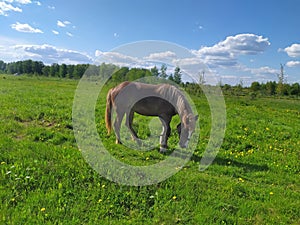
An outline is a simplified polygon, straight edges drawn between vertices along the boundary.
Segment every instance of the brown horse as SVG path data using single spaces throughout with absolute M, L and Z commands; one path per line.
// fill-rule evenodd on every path
M 132 127 L 133 118 L 135 112 L 142 115 L 149 116 L 157 116 L 161 120 L 163 128 L 160 138 L 160 151 L 164 152 L 168 146 L 166 145 L 171 132 L 170 123 L 173 116 L 177 114 L 180 116 L 181 123 L 176 127 L 180 136 L 179 146 L 186 149 L 191 136 L 195 129 L 196 123 L 198 116 L 194 116 L 191 108 L 187 100 L 181 91 L 174 86 L 167 84 L 158 84 L 158 85 L 135 82 L 130 82 L 126 81 L 109 90 L 107 97 L 105 119 L 106 125 L 109 135 L 111 131 L 111 124 L 112 108 L 114 108 L 116 112 L 116 118 L 114 124 L 114 128 L 116 136 L 116 143 L 121 144 L 120 130 L 122 119 L 126 113 L 126 124 L 134 140 L 140 145 L 140 141 L 138 138 L 136 133 Z

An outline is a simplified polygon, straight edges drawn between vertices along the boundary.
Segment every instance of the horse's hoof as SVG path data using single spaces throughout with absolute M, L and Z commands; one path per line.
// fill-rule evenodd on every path
M 162 153 L 162 154 L 167 152 L 167 149 L 163 147 L 160 147 L 160 153 Z
M 118 144 L 122 144 L 123 143 L 119 140 L 115 140 L 117 141 L 114 143 Z

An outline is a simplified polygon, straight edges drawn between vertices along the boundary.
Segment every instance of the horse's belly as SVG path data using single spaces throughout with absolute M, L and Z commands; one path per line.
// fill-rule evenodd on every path
M 141 100 L 134 105 L 133 110 L 135 112 L 142 115 L 147 116 L 159 116 L 163 114 L 176 114 L 175 110 L 172 104 L 171 105 L 168 101 L 155 97 L 150 97 Z

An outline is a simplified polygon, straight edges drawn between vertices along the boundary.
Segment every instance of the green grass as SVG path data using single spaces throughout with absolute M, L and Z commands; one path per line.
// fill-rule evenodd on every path
M 193 98 L 199 111 L 201 132 L 200 142 L 190 162 L 179 172 L 167 180 L 155 185 L 140 187 L 123 186 L 109 181 L 96 173 L 85 161 L 76 144 L 72 128 L 72 107 L 77 81 L 19 76 L 0 75 L 0 200 L 0 224 L 300 224 L 300 171 L 299 164 L 300 128 L 300 100 L 264 99 L 251 100 L 246 97 L 226 97 L 227 117 L 227 129 L 223 145 L 213 164 L 203 172 L 199 172 L 199 162 L 209 139 L 210 123 L 210 112 L 205 97 Z M 96 110 L 98 131 L 105 145 L 115 157 L 124 162 L 136 165 L 147 165 L 155 163 L 167 157 L 157 152 L 158 148 L 147 152 L 141 152 L 115 145 L 113 136 L 107 136 L 103 119 L 105 100 L 105 90 L 100 96 Z M 138 117 L 135 126 L 143 138 L 147 138 L 149 131 L 147 124 L 150 118 Z M 177 141 L 177 135 L 173 132 L 169 144 L 174 147 Z

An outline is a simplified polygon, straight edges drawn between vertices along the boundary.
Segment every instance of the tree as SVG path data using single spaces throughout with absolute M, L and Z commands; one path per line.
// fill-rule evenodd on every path
M 200 73 L 199 74 L 199 83 L 200 85 L 204 85 L 205 83 L 205 71 L 204 70 Z
M 278 83 L 277 88 L 276 90 L 277 94 L 282 95 L 287 94 L 286 85 L 285 87 L 286 79 L 284 71 L 284 65 L 282 64 L 280 64 L 280 72 L 281 73 L 277 74 L 278 78 Z
M 159 71 L 155 65 L 152 69 L 151 67 L 151 72 L 152 76 L 158 77 L 160 75 L 159 72 Z
M 4 61 L 0 60 L 0 70 L 1 72 L 5 72 L 6 68 L 6 63 Z
M 66 77 L 72 79 L 74 76 L 74 70 L 75 66 L 73 65 L 68 65 L 67 68 L 67 73 Z
M 57 77 L 59 72 L 59 65 L 57 63 L 53 63 L 50 68 L 50 76 L 53 77 Z
M 66 77 L 67 71 L 67 65 L 66 64 L 62 64 L 61 66 L 60 64 L 59 71 L 59 77 L 64 78 Z
M 77 79 L 82 77 L 87 69 L 89 65 L 85 64 L 77 64 L 74 69 L 74 78 L 75 78 Z
M 170 74 L 168 78 L 168 80 L 172 81 L 173 82 L 174 82 L 174 78 L 173 74 Z
M 12 74 L 16 73 L 16 63 L 8 63 L 7 65 L 7 69 L 6 69 L 8 74 Z
M 270 81 L 268 82 L 267 82 L 265 86 L 266 86 L 266 88 L 267 94 L 272 95 L 274 95 L 276 92 L 276 82 L 274 81 Z
M 100 78 L 106 79 L 112 76 L 112 74 L 116 72 L 116 71 L 120 69 L 119 68 L 118 66 L 111 64 L 107 64 L 103 63 L 100 65 L 99 72 Z
M 261 87 L 259 82 L 255 81 L 256 82 L 252 82 L 250 89 L 255 92 L 260 90 Z
M 44 66 L 43 62 L 39 61 L 32 61 L 31 65 L 32 67 L 32 73 L 39 74 L 37 75 L 42 75 L 42 71 Z
M 161 71 L 160 76 L 161 78 L 166 79 L 168 76 L 166 72 L 167 71 L 167 67 L 164 63 L 161 67 Z
M 111 76 L 112 81 L 116 82 L 117 83 L 121 83 L 119 82 L 125 81 L 126 74 L 129 72 L 129 68 L 127 67 L 122 67 L 122 68 L 113 73 L 112 78 Z
M 42 73 L 43 75 L 48 77 L 50 74 L 50 66 L 44 66 L 42 70 Z
M 182 80 L 182 74 L 180 69 L 178 66 L 175 68 L 174 75 L 174 82 L 178 84 L 181 84 Z
M 240 83 L 236 85 L 235 88 L 235 94 L 239 96 L 243 95 L 243 80 L 242 79 L 238 82 Z
M 291 87 L 290 95 L 291 93 L 291 95 L 295 95 L 299 96 L 300 94 L 300 84 L 298 83 L 294 83 Z
M 21 73 L 31 74 L 35 72 L 34 71 L 33 68 L 34 70 L 33 61 L 31 60 L 24 60 L 26 61 L 17 62 L 18 65 L 21 65 L 19 66 L 18 67 L 18 73 L 22 74 Z
M 126 75 L 126 80 L 130 81 L 134 81 L 142 77 L 143 75 L 143 73 L 141 69 L 135 68 L 131 68 L 133 69 L 130 69 L 128 73 Z

